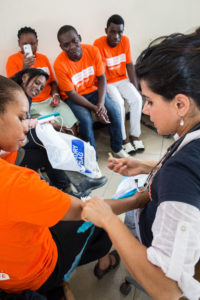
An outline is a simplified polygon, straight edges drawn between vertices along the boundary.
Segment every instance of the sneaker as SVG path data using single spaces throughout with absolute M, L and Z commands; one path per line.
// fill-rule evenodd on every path
M 130 155 L 134 155 L 136 153 L 135 149 L 130 142 L 128 143 L 127 143 L 123 145 L 122 146 L 123 150 L 127 151 L 125 152 L 128 153 Z
M 130 155 L 123 149 L 120 150 L 120 151 L 116 153 L 114 151 L 113 153 L 115 157 L 122 158 L 130 157 Z
M 145 150 L 144 145 L 142 141 L 143 140 L 134 140 L 133 142 L 132 140 L 133 147 L 134 147 L 136 152 L 143 152 Z

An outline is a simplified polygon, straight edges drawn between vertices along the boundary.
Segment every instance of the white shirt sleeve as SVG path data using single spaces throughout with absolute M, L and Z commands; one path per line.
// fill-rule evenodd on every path
M 200 283 L 193 278 L 195 266 L 200 257 L 200 211 L 192 205 L 180 202 L 170 201 L 165 201 L 160 204 L 157 210 L 156 217 L 152 226 L 153 238 L 152 245 L 147 250 L 147 257 L 151 263 L 161 268 L 167 277 L 177 281 L 179 287 L 182 291 L 184 296 L 185 296 L 191 300 L 200 300 Z

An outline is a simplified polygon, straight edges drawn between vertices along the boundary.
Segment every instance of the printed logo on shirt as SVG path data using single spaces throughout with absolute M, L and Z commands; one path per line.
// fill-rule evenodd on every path
M 126 62 L 126 56 L 125 54 L 121 54 L 119 55 L 114 57 L 108 58 L 106 60 L 106 64 L 109 69 L 111 69 L 118 68 L 121 62 Z
M 94 75 L 94 70 L 93 66 L 91 66 L 87 68 L 78 73 L 76 73 L 76 74 L 72 76 L 72 81 L 74 85 L 78 85 L 77 84 L 80 86 L 83 81 L 85 82 L 89 80 L 89 76 Z
M 49 75 L 50 75 L 50 72 L 48 67 L 39 67 L 36 69 L 41 69 Z
M 0 281 L 9 280 L 10 278 L 8 274 L 4 273 L 0 273 Z

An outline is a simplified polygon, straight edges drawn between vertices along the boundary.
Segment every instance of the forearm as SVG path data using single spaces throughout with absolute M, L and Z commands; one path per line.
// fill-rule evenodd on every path
M 51 95 L 53 96 L 55 94 L 59 94 L 59 91 L 57 83 L 54 81 L 50 83 L 51 87 Z
M 77 104 L 81 106 L 83 106 L 89 109 L 89 110 L 96 111 L 97 107 L 90 102 L 83 96 L 79 94 L 74 91 L 69 91 L 71 92 L 67 92 L 67 94 L 71 100 L 75 102 Z
M 70 209 L 69 209 L 61 220 L 63 221 L 76 220 L 81 220 L 82 205 L 82 201 L 79 199 L 75 197 L 70 195 L 71 201 Z
M 127 74 L 128 74 L 129 81 L 138 89 L 138 83 L 136 77 L 135 71 L 135 67 L 134 67 L 133 63 L 130 63 L 126 65 Z
M 146 191 L 142 193 L 137 192 L 134 196 L 128 198 L 118 199 L 106 199 L 105 202 L 111 206 L 113 212 L 118 215 L 119 214 L 135 209 L 139 208 L 143 208 L 145 205 L 149 200 L 149 196 L 147 191 Z
M 105 100 L 106 88 L 106 78 L 104 74 L 103 75 L 98 77 L 98 105 L 104 105 Z
M 155 167 L 157 162 L 153 161 L 141 161 L 141 170 L 140 174 L 147 174 L 151 172 L 152 168 L 153 168 Z
M 158 300 L 170 300 L 177 299 L 181 296 L 181 292 L 177 286 L 176 282 L 166 277 L 162 270 L 149 262 L 147 258 L 147 248 L 140 243 L 130 232 L 125 225 L 121 222 L 119 218 L 113 214 L 108 220 L 104 220 L 104 224 L 103 228 L 107 231 L 115 247 L 119 253 L 127 268 L 131 274 L 136 280 L 147 292 L 153 299 Z

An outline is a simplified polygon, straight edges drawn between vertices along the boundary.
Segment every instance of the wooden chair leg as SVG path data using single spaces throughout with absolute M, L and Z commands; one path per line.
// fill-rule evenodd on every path
M 65 294 L 67 298 L 67 300 L 75 300 L 75 298 L 70 288 L 68 283 L 66 282 L 61 283 L 63 284 Z

